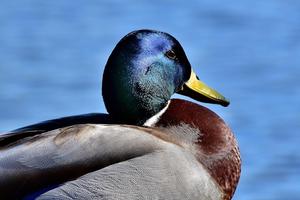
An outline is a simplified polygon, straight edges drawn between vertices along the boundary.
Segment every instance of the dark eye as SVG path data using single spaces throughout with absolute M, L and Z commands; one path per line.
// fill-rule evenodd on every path
M 169 50 L 164 54 L 170 59 L 175 60 L 176 59 L 176 55 L 174 51 L 173 50 Z

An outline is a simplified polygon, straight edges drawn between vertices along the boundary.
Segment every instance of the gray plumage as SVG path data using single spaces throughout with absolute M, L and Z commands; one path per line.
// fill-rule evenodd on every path
M 53 189 L 41 195 L 38 199 L 221 199 L 221 192 L 207 172 L 195 158 L 192 152 L 178 144 L 172 143 L 158 137 L 159 132 L 154 134 L 151 129 L 113 125 L 75 125 L 68 127 L 54 130 L 23 140 L 0 149 L 0 193 L 8 197 L 24 193 L 22 190 L 36 188 L 40 185 L 54 184 L 64 179 L 66 183 L 58 185 Z

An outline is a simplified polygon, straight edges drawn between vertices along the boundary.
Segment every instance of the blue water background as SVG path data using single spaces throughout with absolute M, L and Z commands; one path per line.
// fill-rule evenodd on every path
M 144 28 L 157 29 L 171 33 L 179 40 L 185 49 L 191 63 L 201 79 L 218 90 L 232 101 L 228 109 L 215 105 L 206 105 L 211 109 L 218 113 L 231 127 L 235 133 L 239 143 L 243 161 L 242 174 L 234 199 L 251 200 L 292 200 L 300 199 L 300 86 L 300 1 L 292 0 L 266 0 L 222 1 L 212 0 L 190 1 L 157 0 L 147 1 L 119 1 L 115 0 L 97 1 L 78 1 L 55 0 L 50 1 L 32 0 L 12 1 L 1 1 L 0 18 L 0 133 L 40 121 L 69 115 L 93 112 L 105 112 L 101 94 L 101 83 L 103 68 L 111 51 L 120 38 L 132 30 Z

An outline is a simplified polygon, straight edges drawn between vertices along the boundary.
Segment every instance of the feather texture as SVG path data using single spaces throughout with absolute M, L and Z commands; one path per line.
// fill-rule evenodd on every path
M 56 198 L 61 199 L 93 199 L 96 195 L 98 199 L 106 199 L 112 197 L 119 199 L 139 199 L 148 198 L 153 199 L 167 197 L 173 199 L 191 199 L 196 196 L 203 196 L 203 199 L 218 199 L 214 197 L 220 196 L 220 192 L 208 174 L 201 166 L 190 151 L 177 144 L 168 142 L 162 137 L 156 137 L 162 133 L 157 130 L 132 126 L 128 127 L 119 125 L 76 125 L 54 130 L 21 140 L 0 150 L 0 191 L 7 199 L 25 195 L 29 191 L 33 192 L 65 181 L 70 181 L 45 193 L 39 198 L 44 199 Z

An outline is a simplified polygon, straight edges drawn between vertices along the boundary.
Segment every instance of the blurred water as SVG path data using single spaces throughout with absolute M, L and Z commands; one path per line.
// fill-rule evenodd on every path
M 229 108 L 207 105 L 222 116 L 230 125 L 238 138 L 243 160 L 242 176 L 234 199 L 253 200 L 300 199 L 300 155 L 299 151 L 300 107 L 300 88 L 298 83 L 300 75 L 300 1 L 292 0 L 235 1 L 231 0 L 224 2 L 212 0 L 181 2 L 167 1 L 122 1 L 112 0 L 87 2 L 82 0 L 73 1 L 59 0 L 47 1 L 25 0 L 21 1 L 1 1 L 0 13 L 0 133 L 29 124 L 57 117 L 92 112 L 105 112 L 100 90 L 103 67 L 110 52 L 119 39 L 132 30 L 143 28 L 157 29 L 168 32 L 175 36 L 183 45 L 190 60 L 202 80 L 214 87 L 230 99 L 232 104 Z

